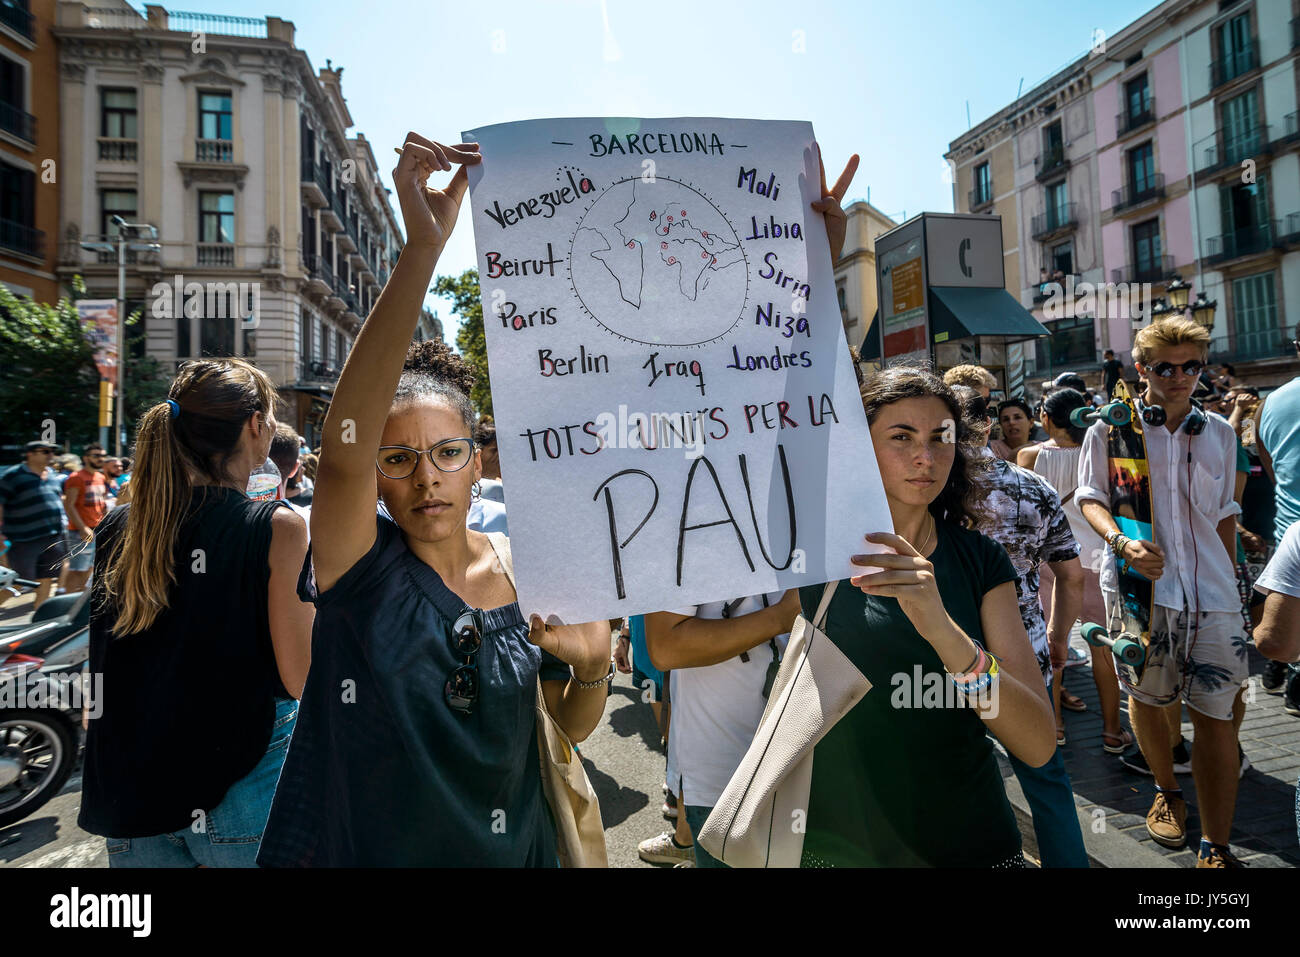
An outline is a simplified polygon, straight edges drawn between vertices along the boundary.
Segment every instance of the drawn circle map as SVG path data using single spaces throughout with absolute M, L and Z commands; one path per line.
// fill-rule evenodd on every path
M 657 176 L 652 183 L 632 176 L 610 184 L 585 211 L 570 242 L 569 271 L 573 291 L 584 309 L 603 329 L 626 340 L 657 346 L 699 346 L 719 339 L 737 326 L 746 306 L 748 289 L 748 262 L 738 236 L 727 217 L 698 189 L 679 181 Z

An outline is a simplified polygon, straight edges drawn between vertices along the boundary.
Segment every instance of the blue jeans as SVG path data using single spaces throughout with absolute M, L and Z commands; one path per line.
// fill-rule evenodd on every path
M 726 864 L 710 855 L 698 841 L 698 836 L 713 808 L 700 806 L 687 806 L 685 808 L 687 824 L 695 841 L 695 863 L 698 868 L 727 868 Z
M 266 753 L 254 770 L 231 786 L 220 804 L 196 820 L 194 825 L 177 831 L 143 838 L 107 839 L 109 866 L 115 868 L 195 867 L 255 867 L 257 854 L 280 772 L 296 720 L 298 702 L 291 699 L 277 702 L 271 738 Z
M 1008 757 L 1030 807 L 1040 859 L 1044 868 L 1088 868 L 1089 863 L 1080 828 L 1070 780 L 1065 765 L 1062 751 L 1058 748 L 1049 762 L 1040 768 L 1033 768 L 1022 762 L 1008 751 Z

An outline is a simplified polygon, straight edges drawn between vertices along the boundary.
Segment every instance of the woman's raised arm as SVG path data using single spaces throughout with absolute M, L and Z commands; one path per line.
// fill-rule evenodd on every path
M 318 590 L 326 591 L 371 548 L 374 542 L 377 492 L 375 460 L 403 364 L 438 259 L 452 231 L 467 184 L 466 166 L 480 161 L 477 144 L 441 145 L 412 132 L 408 134 L 393 176 L 406 232 L 406 243 L 390 277 L 347 358 L 325 421 L 311 520 L 313 563 Z M 445 189 L 435 190 L 425 185 L 431 172 L 452 170 L 454 163 L 460 166 Z

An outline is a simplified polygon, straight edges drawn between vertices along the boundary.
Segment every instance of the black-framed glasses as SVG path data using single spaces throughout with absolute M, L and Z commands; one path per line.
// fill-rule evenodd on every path
M 444 440 L 423 451 L 401 446 L 384 446 L 377 451 L 376 466 L 380 473 L 390 479 L 405 479 L 415 471 L 421 456 L 427 454 L 431 463 L 441 472 L 448 473 L 459 471 L 471 461 L 474 444 L 471 437 L 458 437 Z
M 1205 367 L 1205 364 L 1197 360 L 1190 360 L 1178 366 L 1166 361 L 1157 363 L 1151 367 L 1151 371 L 1156 375 L 1162 378 L 1168 378 L 1172 377 L 1176 369 L 1180 369 L 1184 375 L 1191 377 L 1197 377 Z
M 481 613 L 473 609 L 466 609 L 453 623 L 450 641 L 454 652 L 466 660 L 449 675 L 444 690 L 446 701 L 452 710 L 463 715 L 470 714 L 477 699 L 478 689 L 478 678 L 475 657 L 481 646 L 484 627 Z

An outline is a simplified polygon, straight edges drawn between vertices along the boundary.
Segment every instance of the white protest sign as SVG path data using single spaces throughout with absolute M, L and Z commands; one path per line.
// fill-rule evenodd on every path
M 664 610 L 818 583 L 857 574 L 849 556 L 875 549 L 862 536 L 892 527 L 839 314 L 824 221 L 808 204 L 820 198 L 820 175 L 810 123 L 691 118 L 643 119 L 539 119 L 465 132 L 463 139 L 481 144 L 483 163 L 468 168 L 499 453 L 521 609 L 574 622 Z

